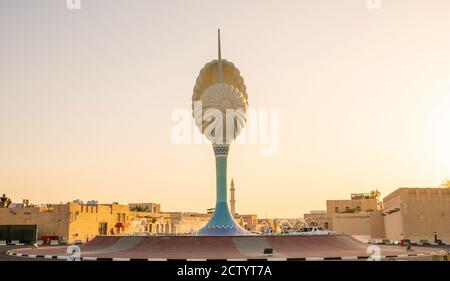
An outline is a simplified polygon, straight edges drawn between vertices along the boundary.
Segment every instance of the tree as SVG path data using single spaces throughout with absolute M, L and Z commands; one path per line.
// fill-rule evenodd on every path
M 10 198 L 6 197 L 6 196 L 4 193 L 3 196 L 0 197 L 0 208 L 8 208 L 10 206 L 11 202 Z
M 450 179 L 446 179 L 442 182 L 441 187 L 444 188 L 450 188 Z
M 373 198 L 379 200 L 381 196 L 381 192 L 379 191 L 377 190 L 379 189 L 374 189 L 376 190 L 373 190 L 370 192 Z
M 137 205 L 130 208 L 131 211 L 144 212 L 148 212 L 149 210 L 148 206 Z

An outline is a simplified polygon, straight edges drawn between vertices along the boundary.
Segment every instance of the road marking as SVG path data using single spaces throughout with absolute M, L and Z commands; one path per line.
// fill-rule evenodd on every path
M 130 258 L 112 258 L 113 261 L 130 261 Z
M 308 261 L 321 261 L 325 259 L 322 257 L 306 257 L 305 259 Z
M 287 258 L 267 258 L 267 261 L 287 261 Z
M 359 258 L 356 256 L 345 256 L 340 258 L 343 260 L 356 260 Z

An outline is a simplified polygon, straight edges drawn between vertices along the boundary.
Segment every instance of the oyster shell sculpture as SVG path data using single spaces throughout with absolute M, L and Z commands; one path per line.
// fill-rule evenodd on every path
M 222 81 L 219 81 L 219 60 L 213 60 L 205 65 L 201 70 L 195 84 L 192 97 L 193 105 L 193 114 L 196 124 L 204 135 L 214 144 L 229 144 L 235 140 L 244 127 L 247 120 L 248 98 L 246 91 L 246 87 L 238 69 L 230 62 L 225 60 L 221 60 L 222 68 Z

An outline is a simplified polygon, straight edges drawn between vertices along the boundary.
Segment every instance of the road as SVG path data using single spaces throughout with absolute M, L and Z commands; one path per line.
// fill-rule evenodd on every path
M 6 245 L 8 246 L 0 246 L 0 261 L 50 261 L 50 259 L 40 258 L 31 258 L 12 256 L 6 255 L 6 251 L 14 249 L 25 248 L 29 248 L 32 246 L 28 245 L 16 246 L 10 245 Z

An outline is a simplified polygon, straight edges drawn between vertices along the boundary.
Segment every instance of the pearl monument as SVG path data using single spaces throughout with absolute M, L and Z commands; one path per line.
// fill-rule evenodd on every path
M 246 87 L 238 69 L 230 62 L 221 58 L 220 32 L 218 29 L 218 59 L 213 60 L 205 65 L 200 72 L 195 85 L 192 98 L 193 104 L 193 115 L 197 126 L 205 136 L 212 144 L 215 157 L 216 167 L 216 201 L 215 210 L 209 222 L 202 228 L 193 234 L 199 236 L 226 236 L 253 235 L 251 233 L 240 226 L 234 219 L 228 206 L 227 197 L 227 159 L 231 143 L 235 140 L 243 128 L 247 120 L 248 98 Z

